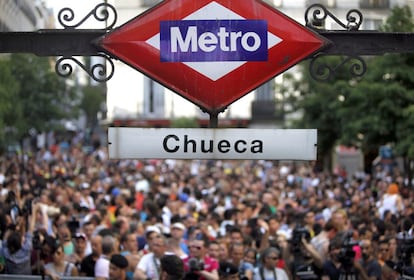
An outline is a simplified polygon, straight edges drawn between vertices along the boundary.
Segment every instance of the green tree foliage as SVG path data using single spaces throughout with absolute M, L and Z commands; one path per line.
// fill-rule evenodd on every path
M 178 117 L 180 118 L 173 119 L 171 125 L 172 128 L 195 128 L 199 127 L 196 118 L 182 117 Z
M 15 77 L 11 73 L 10 65 L 8 61 L 4 60 L 0 60 L 0 146 L 3 147 L 6 145 L 11 144 L 13 141 L 12 137 L 16 130 L 16 126 L 20 127 L 21 123 L 16 120 L 21 120 L 23 113 L 22 108 L 18 101 L 19 83 Z
M 81 89 L 83 93 L 81 102 L 80 106 L 86 114 L 88 125 L 88 127 L 93 127 L 97 122 L 97 115 L 101 108 L 102 103 L 105 101 L 105 88 L 102 86 L 93 86 L 89 85 Z
M 335 81 L 321 82 L 315 80 L 310 76 L 309 65 L 305 64 L 303 74 L 303 81 L 305 85 L 301 88 L 302 95 L 298 102 L 298 106 L 303 110 L 303 118 L 295 126 L 301 128 L 314 128 L 318 129 L 318 157 L 324 164 L 325 168 L 329 169 L 331 164 L 330 157 L 335 146 L 341 137 L 342 129 L 342 122 L 341 117 L 338 113 L 339 109 L 343 106 L 343 98 L 349 93 L 349 84 L 348 82 L 351 78 L 348 72 L 344 70 L 336 72 Z M 318 59 L 319 65 L 328 65 L 332 67 L 341 63 L 342 57 L 327 57 Z M 328 68 L 321 67 L 326 70 Z
M 0 93 L 0 99 L 10 100 L 2 107 L 6 106 L 7 112 L 3 113 L 3 122 L 8 126 L 13 128 L 16 132 L 16 140 L 19 140 L 27 134 L 29 130 L 33 128 L 37 131 L 46 131 L 55 127 L 59 120 L 73 117 L 77 113 L 73 106 L 73 92 L 68 90 L 64 79 L 58 77 L 52 67 L 50 59 L 31 55 L 21 54 L 13 54 L 2 59 L 3 69 L 3 73 L 12 77 L 8 80 L 2 74 L 0 87 L 5 88 Z M 12 103 L 11 109 L 8 104 Z
M 309 87 L 302 102 L 304 113 L 304 118 L 301 124 L 307 127 L 316 127 L 319 131 L 318 147 L 323 153 L 330 150 L 339 143 L 360 147 L 366 153 L 376 153 L 381 145 L 392 144 L 400 156 L 413 158 L 414 154 L 414 107 L 414 56 L 409 54 L 387 54 L 387 55 L 370 58 L 365 58 L 367 62 L 367 72 L 360 80 L 348 76 L 347 68 L 343 68 L 343 72 L 337 73 L 336 79 L 327 83 L 318 83 L 309 78 L 305 71 L 305 82 Z M 413 21 L 410 9 L 406 7 L 396 7 L 381 29 L 386 32 L 413 32 Z M 339 65 L 337 58 L 327 58 L 326 63 L 335 65 Z
M 351 117 L 348 124 L 344 128 L 344 137 L 349 140 L 352 136 L 359 132 L 363 135 L 362 146 L 365 150 L 377 148 L 379 145 L 389 144 L 393 145 L 398 155 L 406 158 L 414 158 L 414 154 L 409 151 L 414 150 L 414 132 L 412 123 L 410 119 L 412 110 L 410 108 L 414 102 L 414 56 L 410 54 L 387 54 L 370 60 L 367 73 L 358 85 L 354 87 L 348 102 L 349 114 Z M 412 14 L 408 6 L 394 8 L 391 15 L 381 29 L 387 32 L 413 32 L 414 28 Z

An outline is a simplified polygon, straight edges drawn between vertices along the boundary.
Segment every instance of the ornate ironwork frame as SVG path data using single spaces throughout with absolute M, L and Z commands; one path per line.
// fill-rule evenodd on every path
M 111 79 L 115 71 L 115 67 L 111 57 L 103 53 L 99 53 L 90 57 L 99 57 L 109 63 L 107 64 L 98 62 L 91 64 L 89 70 L 81 60 L 76 58 L 73 56 L 63 56 L 56 60 L 55 70 L 58 75 L 62 77 L 69 77 L 73 72 L 73 65 L 69 62 L 73 62 L 86 72 L 91 78 L 98 82 L 106 82 Z M 77 23 L 71 24 L 75 19 L 75 13 L 72 9 L 67 7 L 60 10 L 57 17 L 59 22 L 64 28 L 64 30 L 75 30 L 84 24 L 88 19 L 93 17 L 96 21 L 104 23 L 105 27 L 97 30 L 109 31 L 115 26 L 118 17 L 116 9 L 111 4 L 105 3 L 100 3 L 93 8 L 90 12 L 79 21 Z M 112 19 L 110 22 L 111 16 L 112 13 Z
M 342 57 L 342 62 L 335 66 L 331 66 L 324 62 L 323 58 L 329 55 L 320 53 L 313 57 L 312 57 L 309 66 L 310 75 L 314 79 L 321 82 L 331 80 L 335 77 L 337 70 L 348 65 L 349 66 L 348 70 L 352 77 L 360 77 L 364 75 L 367 69 L 364 59 L 357 55 L 353 55 Z M 343 22 L 329 11 L 327 8 L 320 4 L 312 4 L 305 12 L 305 20 L 306 26 L 316 31 L 321 31 L 327 19 L 330 18 L 345 30 L 349 32 L 354 32 L 358 31 L 363 21 L 363 15 L 359 10 L 355 9 L 349 10 L 346 15 L 346 23 Z
M 116 10 L 111 4 L 101 3 L 96 6 L 83 18 L 75 22 L 75 12 L 69 8 L 63 8 L 58 14 L 58 20 L 64 29 L 53 29 L 39 30 L 35 32 L 0 32 L 0 53 L 33 53 L 40 56 L 58 56 L 55 68 L 59 76 L 68 77 L 73 71 L 72 61 L 98 82 L 106 82 L 113 76 L 115 69 L 112 57 L 97 45 L 96 41 L 115 27 L 118 16 Z M 359 77 L 363 75 L 367 68 L 362 56 L 369 55 L 381 55 L 387 53 L 414 53 L 414 33 L 410 33 L 367 31 L 360 31 L 359 29 L 363 21 L 363 16 L 361 12 L 355 9 L 348 11 L 345 22 L 340 20 L 321 4 L 314 4 L 307 8 L 305 15 L 306 26 L 329 40 L 330 44 L 317 54 L 310 57 L 310 73 L 315 80 L 324 81 L 332 79 L 340 67 L 347 67 L 353 77 Z M 107 63 L 98 62 L 88 68 L 77 56 L 101 57 Z M 81 29 L 82 24 L 91 19 L 105 23 L 105 27 L 100 29 Z M 322 58 L 329 55 L 343 56 L 341 63 L 335 66 L 327 65 Z M 328 19 L 337 23 L 344 30 L 326 30 L 322 27 Z

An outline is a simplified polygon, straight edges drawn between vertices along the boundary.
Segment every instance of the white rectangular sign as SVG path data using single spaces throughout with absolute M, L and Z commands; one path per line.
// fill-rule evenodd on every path
M 109 154 L 110 159 L 259 159 L 282 160 L 315 160 L 317 148 L 317 129 L 222 129 L 210 129 L 204 128 L 200 129 L 188 128 L 138 128 L 110 127 L 108 132 Z

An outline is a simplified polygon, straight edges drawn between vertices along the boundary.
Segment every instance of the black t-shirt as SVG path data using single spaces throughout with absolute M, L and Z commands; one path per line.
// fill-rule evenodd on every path
M 369 277 L 376 277 L 376 279 L 381 279 L 381 267 L 377 260 L 371 260 L 367 262 L 364 262 L 362 259 L 360 262 L 363 267 L 365 268 L 366 272 Z
M 291 266 L 291 270 L 296 280 L 297 279 L 303 280 L 310 279 L 308 280 L 315 279 L 320 279 L 322 275 L 322 270 L 316 266 L 313 262 L 309 263 L 300 261 L 298 262 L 294 262 Z
M 330 260 L 328 260 L 324 262 L 323 267 L 323 275 L 328 276 L 329 276 L 330 280 L 338 280 L 340 275 L 340 268 L 335 266 L 335 264 Z
M 86 274 L 87 277 L 94 277 L 95 275 L 95 265 L 96 261 L 93 258 L 92 254 L 91 254 L 82 259 L 80 266 L 81 267 L 80 272 Z
M 351 270 L 347 271 L 346 270 L 341 267 L 343 266 L 338 267 L 330 260 L 328 260 L 324 262 L 323 267 L 323 275 L 328 276 L 329 276 L 330 280 L 338 280 L 340 279 L 340 275 L 349 275 L 347 276 L 353 275 L 357 276 L 358 274 L 358 272 L 352 268 Z

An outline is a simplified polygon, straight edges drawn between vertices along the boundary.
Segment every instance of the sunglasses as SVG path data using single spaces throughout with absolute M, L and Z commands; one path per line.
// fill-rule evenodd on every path
M 201 246 L 197 246 L 193 245 L 188 248 L 191 248 L 200 250 L 203 248 Z
M 278 260 L 279 258 L 275 256 L 270 256 L 266 258 L 269 258 L 267 259 Z

